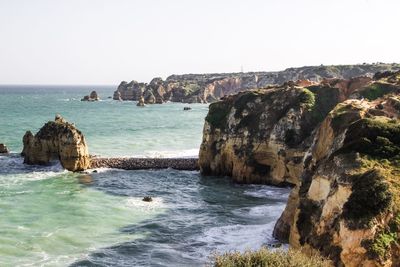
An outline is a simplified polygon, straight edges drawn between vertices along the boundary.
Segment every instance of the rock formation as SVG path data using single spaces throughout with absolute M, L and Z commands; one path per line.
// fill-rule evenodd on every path
M 149 84 L 132 81 L 128 83 L 124 81 L 120 84 L 114 94 L 114 100 L 129 100 L 138 101 L 141 96 L 144 97 L 146 104 L 161 103 L 169 101 L 174 102 L 197 103 L 211 103 L 217 101 L 223 97 L 252 89 L 263 88 L 272 85 L 279 85 L 289 81 L 297 81 L 298 86 L 306 86 L 312 83 L 318 83 L 326 79 L 348 79 L 359 76 L 366 76 L 371 77 L 377 72 L 384 72 L 390 70 L 400 70 L 400 64 L 385 64 L 380 64 L 347 65 L 333 66 L 318 66 L 295 68 L 290 68 L 283 71 L 275 72 L 224 73 L 218 74 L 199 74 L 171 75 L 165 81 L 160 78 L 153 78 Z
M 98 101 L 101 99 L 98 96 L 97 92 L 96 91 L 92 91 L 90 94 L 90 95 L 83 96 L 85 97 L 80 100 L 82 101 Z
M 66 169 L 72 171 L 81 171 L 90 167 L 90 159 L 85 139 L 82 133 L 72 124 L 65 121 L 61 116 L 57 115 L 54 121 L 49 121 L 34 135 L 29 131 L 27 131 L 23 138 L 23 149 L 22 156 L 24 156 L 24 163 L 32 165 L 44 165 L 48 164 L 53 160 L 59 160 L 62 166 Z
M 145 105 L 144 97 L 142 96 L 141 96 L 138 101 L 137 106 L 142 107 L 146 106 Z
M 306 156 L 304 170 L 301 177 L 301 184 L 296 187 L 283 215 L 275 228 L 275 236 L 288 239 L 292 247 L 302 247 L 311 253 L 316 250 L 334 261 L 336 265 L 353 266 L 399 266 L 400 216 L 399 210 L 400 184 L 399 173 L 400 133 L 399 110 L 400 97 L 392 96 L 378 99 L 372 102 L 361 100 L 348 100 L 338 105 L 322 123 Z M 381 105 L 382 109 L 375 109 Z
M 226 97 L 222 101 L 211 104 L 206 119 L 203 132 L 203 141 L 200 148 L 199 163 L 202 173 L 206 175 L 225 175 L 232 176 L 234 181 L 242 183 L 262 183 L 280 185 L 288 183 L 297 184 L 303 168 L 303 158 L 312 141 L 313 130 L 325 117 L 336 104 L 346 99 L 355 89 L 348 87 L 355 82 L 360 86 L 369 84 L 370 78 L 356 78 L 348 81 L 334 79 L 324 80 L 322 84 L 300 87 L 292 81 L 281 86 L 249 91 Z
M 274 236 L 283 241 L 310 254 L 317 252 L 331 260 L 335 266 L 400 266 L 400 180 L 398 176 L 400 172 L 400 72 L 376 74 L 373 79 L 357 78 L 349 80 L 325 79 L 321 83 L 312 85 L 290 82 L 282 86 L 241 93 L 235 96 L 226 97 L 221 101 L 210 105 L 210 110 L 205 122 L 203 142 L 200 151 L 199 164 L 203 174 L 218 175 L 231 175 L 236 182 L 277 184 L 288 183 L 294 185 L 285 210 L 275 226 Z
M 0 154 L 5 154 L 9 153 L 9 151 L 6 145 L 1 143 L 0 144 Z

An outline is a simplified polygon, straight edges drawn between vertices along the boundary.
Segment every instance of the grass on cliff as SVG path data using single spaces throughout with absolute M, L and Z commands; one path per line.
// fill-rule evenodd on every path
M 400 136 L 400 122 L 398 121 L 383 117 L 373 117 L 359 120 L 349 126 L 341 153 L 356 152 L 360 153 L 360 168 L 356 171 L 350 177 L 353 192 L 344 206 L 343 216 L 347 221 L 350 228 L 358 229 L 371 227 L 378 215 L 389 212 L 395 215 L 386 227 L 379 229 L 373 239 L 363 240 L 363 245 L 367 250 L 370 258 L 384 260 L 391 256 L 392 246 L 399 243 L 400 231 Z
M 398 91 L 399 87 L 391 84 L 386 83 L 376 82 L 364 88 L 360 91 L 360 95 L 365 98 L 371 101 L 390 93 L 397 91 Z
M 361 163 L 360 169 L 355 173 L 351 177 L 353 192 L 348 201 L 344 207 L 344 217 L 354 224 L 355 228 L 367 227 L 373 218 L 380 214 L 389 210 L 393 212 L 398 212 L 400 205 L 400 122 L 381 117 L 362 119 L 350 125 L 347 132 L 343 148 L 337 152 L 341 153 L 356 152 L 360 153 Z
M 299 250 L 290 249 L 288 250 L 270 250 L 266 248 L 262 248 L 254 251 L 247 251 L 243 253 L 237 252 L 232 252 L 216 255 L 213 260 L 214 262 L 214 267 L 319 267 L 330 266 L 328 261 L 317 255 L 309 256 L 303 253 Z
M 306 88 L 305 87 L 300 95 L 300 103 L 305 106 L 305 108 L 309 111 L 311 111 L 314 107 L 316 102 L 314 93 L 313 93 L 309 90 Z

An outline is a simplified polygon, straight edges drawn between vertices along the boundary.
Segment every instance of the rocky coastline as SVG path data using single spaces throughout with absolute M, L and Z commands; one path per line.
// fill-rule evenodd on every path
M 286 208 L 275 226 L 274 237 L 310 255 L 317 253 L 329 259 L 334 266 L 400 266 L 400 212 L 399 208 L 400 168 L 399 160 L 400 148 L 400 72 L 382 72 L 371 77 L 361 77 L 348 80 L 338 79 L 326 79 L 319 83 L 307 84 L 296 82 L 288 82 L 281 86 L 273 86 L 263 89 L 253 90 L 226 97 L 222 101 L 211 104 L 204 127 L 199 159 L 200 170 L 203 175 L 230 175 L 236 183 L 279 185 L 288 184 L 293 186 Z
M 153 79 L 148 83 L 138 82 L 134 80 L 130 82 L 122 81 L 113 95 L 113 99 L 121 101 L 127 100 L 134 101 L 141 101 L 141 105 L 146 104 L 161 104 L 166 102 L 199 103 L 212 103 L 217 101 L 224 97 L 248 90 L 264 88 L 273 85 L 280 85 L 288 81 L 306 81 L 314 83 L 319 83 L 325 79 L 348 79 L 360 76 L 372 77 L 376 72 L 393 71 L 400 70 L 400 64 L 391 64 L 378 63 L 374 64 L 345 65 L 327 66 L 311 66 L 296 68 L 289 68 L 283 71 L 269 72 L 225 73 L 197 74 L 171 75 L 164 80 L 158 77 Z
M 153 169 L 164 169 L 169 168 L 179 170 L 186 170 L 190 171 L 199 170 L 198 162 L 198 158 L 101 158 L 93 157 L 91 160 L 91 169 L 100 168 L 112 168 L 128 170 Z

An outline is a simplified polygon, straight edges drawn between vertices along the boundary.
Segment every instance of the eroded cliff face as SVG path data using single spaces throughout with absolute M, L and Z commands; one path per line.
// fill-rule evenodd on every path
M 203 174 L 232 176 L 235 181 L 245 183 L 290 184 L 294 185 L 285 210 L 275 226 L 274 236 L 296 248 L 301 247 L 307 253 L 320 253 L 331 260 L 335 266 L 400 266 L 400 177 L 400 73 L 378 73 L 373 79 L 362 77 L 349 80 L 327 79 L 318 84 L 287 83 L 283 86 L 241 93 L 237 95 L 226 97 L 221 101 L 210 105 L 210 110 L 206 120 L 200 153 L 199 164 Z
M 383 88 L 392 88 L 389 94 L 372 101 L 352 99 L 347 100 L 337 105 L 321 124 L 316 133 L 312 144 L 304 158 L 304 167 L 299 184 L 292 191 L 285 210 L 275 226 L 274 236 L 283 241 L 288 241 L 292 247 L 301 247 L 310 253 L 317 251 L 332 260 L 336 266 L 399 266 L 399 245 L 400 217 L 399 213 L 400 181 L 398 175 L 400 171 L 399 157 L 400 149 L 400 124 L 399 120 L 400 110 L 399 84 L 400 73 L 396 73 L 384 78 L 381 77 L 356 90 L 356 94 L 362 95 L 379 85 Z
M 72 124 L 67 122 L 60 116 L 56 116 L 55 121 L 50 121 L 47 123 L 34 135 L 29 131 L 23 136 L 23 149 L 24 163 L 32 165 L 44 165 L 48 164 L 53 160 L 59 160 L 64 168 L 71 171 L 79 171 L 87 169 L 90 167 L 90 159 L 86 142 L 82 133 Z
M 287 209 L 277 225 L 276 235 L 285 236 L 284 231 L 289 230 L 289 244 L 294 247 L 304 247 L 308 252 L 317 251 L 333 260 L 336 265 L 353 266 L 398 266 L 400 262 L 398 256 L 399 251 L 398 238 L 400 223 L 398 204 L 400 180 L 398 176 L 400 172 L 399 158 L 400 148 L 400 133 L 399 112 L 392 103 L 400 103 L 399 97 L 390 97 L 371 102 L 360 100 L 348 100 L 338 105 L 323 122 L 315 137 L 313 145 L 305 158 L 305 164 L 300 186 L 294 189 L 295 199 L 288 203 Z M 291 222 L 285 225 L 284 220 Z
M 319 83 L 326 79 L 334 79 L 341 81 L 355 77 L 360 76 L 372 77 L 374 73 L 379 71 L 396 70 L 400 69 L 400 64 L 365 64 L 361 65 L 321 66 L 316 66 L 296 68 L 290 68 L 283 71 L 273 72 L 226 73 L 171 75 L 165 81 L 160 78 L 154 78 L 149 84 L 132 81 L 130 83 L 122 82 L 114 93 L 114 100 L 133 100 L 138 101 L 142 95 L 145 100 L 146 104 L 161 103 L 169 101 L 175 102 L 196 103 L 212 103 L 226 96 L 253 89 L 263 88 L 273 85 L 279 85 L 289 81 L 298 81 Z M 358 87 L 354 84 L 346 87 Z
M 355 89 L 349 87 L 353 82 L 334 79 L 318 84 L 303 81 L 286 83 L 282 86 L 250 91 L 227 97 L 222 101 L 211 104 L 204 127 L 202 144 L 200 149 L 199 164 L 203 175 L 225 175 L 232 176 L 234 181 L 242 183 L 259 183 L 281 185 L 289 183 L 294 185 L 299 183 L 299 178 L 303 170 L 303 160 L 305 153 L 311 144 L 315 128 L 325 117 L 334 106 L 348 97 Z M 370 78 L 355 78 L 354 82 L 364 86 L 370 82 Z M 306 88 L 298 85 L 308 85 Z

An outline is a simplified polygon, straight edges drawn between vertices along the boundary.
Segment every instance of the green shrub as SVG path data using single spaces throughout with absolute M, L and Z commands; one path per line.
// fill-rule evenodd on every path
M 210 104 L 209 109 L 209 111 L 205 119 L 212 127 L 217 128 L 224 129 L 226 125 L 227 121 L 227 118 L 231 109 L 231 107 L 229 103 L 222 101 L 221 101 L 214 103 Z
M 392 202 L 392 194 L 389 190 L 389 185 L 384 181 L 384 177 L 381 176 L 379 172 L 375 170 L 371 170 L 359 175 L 354 175 L 352 178 L 352 193 L 344 206 L 343 217 L 349 221 L 351 228 L 359 228 L 368 227 L 373 218 L 383 212 L 389 209 Z
M 309 90 L 306 88 L 304 88 L 299 97 L 300 103 L 305 106 L 307 110 L 311 111 L 315 105 L 316 102 L 314 93 L 313 93 Z
M 392 244 L 392 243 L 396 242 L 397 238 L 397 233 L 393 233 L 389 232 L 387 233 L 383 232 L 379 234 L 378 234 L 376 238 L 373 241 L 369 248 L 369 252 L 371 253 L 373 257 L 378 257 L 382 259 L 385 259 L 390 248 Z
M 398 90 L 398 87 L 394 86 L 390 84 L 382 83 L 374 83 L 360 91 L 360 95 L 365 98 L 366 98 L 371 101 L 390 93 Z
M 243 253 L 237 252 L 231 252 L 220 255 L 217 255 L 213 258 L 215 267 L 318 267 L 329 266 L 328 261 L 319 256 L 310 256 L 306 255 L 300 251 L 291 249 L 287 250 L 270 250 L 266 248 L 262 248 L 255 251 L 247 251 Z
M 400 154 L 400 124 L 396 121 L 388 121 L 377 119 L 361 119 L 350 126 L 346 135 L 342 152 L 358 152 L 375 158 L 388 159 L 396 157 Z

